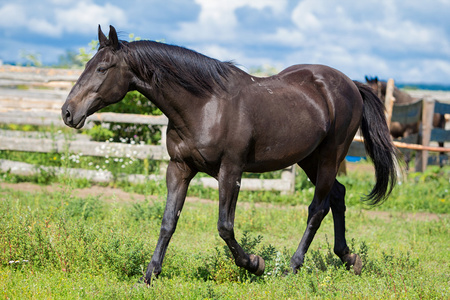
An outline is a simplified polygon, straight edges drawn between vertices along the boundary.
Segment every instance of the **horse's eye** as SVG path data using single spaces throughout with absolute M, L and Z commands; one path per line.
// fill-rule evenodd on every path
M 104 67 L 98 67 L 97 70 L 97 72 L 101 74 L 105 74 L 106 73 L 108 69 Z

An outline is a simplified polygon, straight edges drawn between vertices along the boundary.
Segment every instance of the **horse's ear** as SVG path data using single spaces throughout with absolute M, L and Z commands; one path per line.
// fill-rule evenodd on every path
M 115 49 L 119 49 L 119 42 L 117 33 L 115 29 L 112 25 L 110 25 L 110 29 L 109 36 L 110 45 Z
M 98 29 L 98 36 L 100 48 L 104 47 L 108 45 L 108 40 L 104 33 L 102 32 L 101 27 L 99 24 Z

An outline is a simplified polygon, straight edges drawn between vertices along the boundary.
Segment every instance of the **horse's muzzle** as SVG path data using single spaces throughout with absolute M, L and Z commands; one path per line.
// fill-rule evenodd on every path
M 70 127 L 77 129 L 81 129 L 84 125 L 86 120 L 86 115 L 82 115 L 81 117 L 75 117 L 74 113 L 69 106 L 65 104 L 62 108 L 62 118 L 65 124 Z

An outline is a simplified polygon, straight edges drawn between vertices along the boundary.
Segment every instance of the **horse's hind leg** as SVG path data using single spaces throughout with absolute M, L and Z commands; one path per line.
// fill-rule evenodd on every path
M 345 187 L 336 180 L 329 195 L 330 201 L 330 205 L 332 212 L 334 224 L 335 241 L 334 248 L 335 253 L 342 261 L 346 265 L 348 269 L 352 267 L 355 273 L 359 275 L 361 272 L 362 267 L 362 263 L 360 257 L 356 254 L 351 254 L 346 242 L 345 233 L 345 213 L 346 209 L 345 204 Z
M 358 255 L 350 253 L 345 236 L 345 187 L 336 180 L 337 167 L 332 164 L 320 164 L 311 156 L 299 163 L 310 179 L 312 183 L 316 185 L 315 195 L 309 209 L 307 227 L 296 252 L 291 260 L 291 266 L 294 272 L 303 264 L 304 257 L 323 219 L 328 214 L 330 207 L 333 215 L 335 238 L 334 253 L 346 264 L 348 268 L 352 267 L 356 274 L 360 274 L 362 267 L 361 259 Z M 315 166 L 320 165 L 320 167 Z
M 337 172 L 337 165 L 332 163 L 323 163 L 318 160 L 314 156 L 310 156 L 299 163 L 300 167 L 304 170 L 311 181 L 316 186 L 313 200 L 308 209 L 308 214 L 307 227 L 300 242 L 297 250 L 291 259 L 291 267 L 294 273 L 303 265 L 305 255 L 314 238 L 315 235 L 320 226 L 323 219 L 328 213 L 330 209 L 330 199 L 329 194 L 332 188 Z

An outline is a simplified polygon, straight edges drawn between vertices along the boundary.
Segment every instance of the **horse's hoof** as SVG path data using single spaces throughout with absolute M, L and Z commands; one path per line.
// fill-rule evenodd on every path
M 362 261 L 359 255 L 355 254 L 346 254 L 342 259 L 345 264 L 346 262 L 347 268 L 349 271 L 351 267 L 356 275 L 360 275 L 362 270 Z
M 258 276 L 260 276 L 264 274 L 265 266 L 265 261 L 259 256 L 251 254 L 249 257 L 252 265 L 256 265 L 256 270 L 254 271 L 250 271 L 254 274 Z

